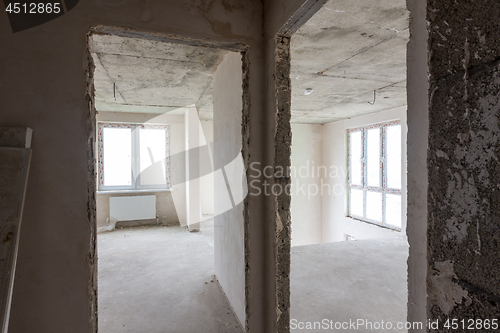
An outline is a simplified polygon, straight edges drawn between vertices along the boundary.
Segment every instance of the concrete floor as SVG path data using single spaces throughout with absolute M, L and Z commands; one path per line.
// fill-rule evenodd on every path
M 292 248 L 291 289 L 291 318 L 301 322 L 320 322 L 325 319 L 340 323 L 361 320 L 380 323 L 381 321 L 394 323 L 406 321 L 407 303 L 407 266 L 408 246 L 405 238 L 401 237 L 331 243 L 316 245 L 297 246 Z M 344 330 L 340 329 L 330 330 L 337 332 L 408 332 L 404 330 L 397 330 L 367 329 L 363 326 L 362 328 Z M 315 332 L 320 330 L 291 329 L 292 332 Z
M 231 333 L 242 332 L 240 326 L 218 284 L 214 277 L 213 238 L 202 233 L 190 233 L 184 228 L 173 226 L 165 227 L 156 226 L 119 229 L 98 235 L 98 316 L 100 333 L 136 333 L 140 332 L 155 333 L 185 333 L 200 332 Z
M 120 229 L 98 235 L 98 263 L 99 333 L 109 333 L 146 332 L 150 333 L 193 332 L 242 333 L 239 324 L 213 275 L 213 228 L 210 220 L 206 222 L 198 233 L 190 233 L 178 226 L 160 227 L 140 227 Z M 291 319 L 297 322 L 320 322 L 324 319 L 342 323 L 362 319 L 372 322 L 405 322 L 407 298 L 406 269 L 408 247 L 404 237 L 389 238 L 292 247 L 291 296 Z M 382 332 L 376 329 L 340 330 L 334 332 Z M 314 332 L 319 330 L 292 329 L 291 332 Z M 390 332 L 407 332 L 394 329 Z

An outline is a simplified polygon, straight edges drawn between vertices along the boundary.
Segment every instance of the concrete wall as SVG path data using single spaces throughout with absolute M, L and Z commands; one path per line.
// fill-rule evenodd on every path
M 311 172 L 317 170 L 323 164 L 322 159 L 322 125 L 292 124 L 292 154 L 291 158 L 293 170 L 295 170 L 295 177 L 292 176 L 292 194 L 291 207 L 292 229 L 292 246 L 314 244 L 318 244 L 322 242 L 322 198 L 321 193 L 317 193 L 315 189 L 321 189 L 322 178 Z
M 428 102 L 429 86 L 428 79 L 427 12 L 427 2 L 416 0 L 407 0 L 407 6 L 410 12 L 410 39 L 407 49 L 407 96 L 408 102 L 407 121 L 408 125 L 407 142 L 407 192 L 407 237 L 409 245 L 408 268 L 408 322 L 425 322 L 427 318 L 427 293 L 426 289 L 427 263 L 427 188 L 428 184 L 427 161 L 428 138 L 429 134 L 428 123 Z M 412 329 L 408 332 L 426 332 L 425 329 L 418 330 Z
M 216 214 L 214 220 L 214 242 L 215 272 L 219 282 L 225 293 L 240 323 L 245 327 L 245 273 L 243 204 L 236 201 L 232 209 L 225 211 L 223 198 L 227 197 L 228 190 L 224 178 L 217 177 L 214 185 L 215 193 L 215 208 Z M 231 163 L 240 153 L 242 142 L 241 135 L 242 113 L 242 89 L 241 54 L 232 52 L 225 56 L 214 75 L 214 93 L 213 97 L 214 109 L 213 127 L 215 148 L 214 153 L 214 165 L 215 171 L 224 168 L 227 176 L 231 173 Z M 243 180 L 243 174 L 239 177 Z
M 347 217 L 346 199 L 347 151 L 346 129 L 400 119 L 402 127 L 402 142 L 406 143 L 406 107 L 390 110 L 330 123 L 322 126 L 323 152 L 323 164 L 329 168 L 333 167 L 339 172 L 331 172 L 332 177 L 328 177 L 323 181 L 329 185 L 330 191 L 326 191 L 322 198 L 322 242 L 333 242 L 345 240 L 345 234 L 353 236 L 357 239 L 362 239 L 388 237 L 396 235 L 405 234 L 406 220 L 406 144 L 402 146 L 402 225 L 401 232 L 394 231 Z
M 260 1 L 239 2 L 217 0 L 209 3 L 192 0 L 173 0 L 166 2 L 147 2 L 101 0 L 97 1 L 80 1 L 74 9 L 52 21 L 18 33 L 12 33 L 7 15 L 0 15 L 0 39 L 6 47 L 0 48 L 0 114 L 0 126 L 28 126 L 34 129 L 32 166 L 30 173 L 20 245 L 9 332 L 13 333 L 26 332 L 91 332 L 97 329 L 97 286 L 96 279 L 94 169 L 95 119 L 89 108 L 91 102 L 92 80 L 86 78 L 92 66 L 87 50 L 86 35 L 92 26 L 101 25 L 125 27 L 135 30 L 151 31 L 172 37 L 181 36 L 185 40 L 200 40 L 208 44 L 242 48 L 248 44 L 249 102 L 254 110 L 262 106 L 263 66 L 261 59 L 262 14 Z M 258 250 L 260 233 L 256 232 L 257 243 L 249 258 L 256 273 L 265 271 L 264 249 Z M 251 307 L 257 309 L 266 307 L 262 295 L 266 284 L 255 284 L 252 289 L 255 295 Z M 251 320 L 258 325 L 263 321 L 262 311 L 256 309 Z M 258 125 L 262 120 L 259 112 L 254 112 L 251 121 Z M 261 147 L 253 147 L 253 142 L 248 144 L 249 151 L 257 152 Z M 260 220 L 256 218 L 257 229 L 262 227 Z M 251 158 L 259 159 L 258 153 Z

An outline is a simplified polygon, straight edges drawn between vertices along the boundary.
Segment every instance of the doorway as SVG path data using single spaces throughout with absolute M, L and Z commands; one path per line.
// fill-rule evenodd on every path
M 323 7 L 286 39 L 290 41 L 291 127 L 291 183 L 291 309 L 290 322 L 292 331 L 300 332 L 327 326 L 359 319 L 371 323 L 371 327 L 357 327 L 361 331 L 376 331 L 381 321 L 405 325 L 407 314 L 408 287 L 407 276 L 408 242 L 406 236 L 407 187 L 406 183 L 407 83 L 406 52 L 409 36 L 409 17 L 405 1 L 388 3 L 371 8 L 370 4 L 341 1 L 326 1 Z M 371 293 L 375 290 L 386 290 L 379 295 Z M 408 331 L 403 325 L 400 332 Z
M 95 154 L 97 158 L 97 228 L 99 304 L 99 331 L 104 332 L 119 332 L 145 330 L 163 332 L 169 329 L 192 331 L 209 328 L 219 332 L 233 332 L 242 330 L 245 322 L 244 240 L 242 204 L 231 197 L 233 205 L 228 207 L 222 197 L 228 190 L 227 180 L 220 175 L 231 168 L 230 162 L 242 157 L 232 153 L 241 150 L 241 141 L 234 140 L 241 133 L 243 89 L 242 58 L 241 50 L 200 44 L 184 43 L 170 39 L 159 40 L 146 33 L 134 37 L 122 36 L 119 29 L 112 33 L 101 27 L 89 37 L 89 49 L 95 65 L 94 73 L 97 145 Z M 228 239 L 228 230 L 241 230 L 239 237 Z

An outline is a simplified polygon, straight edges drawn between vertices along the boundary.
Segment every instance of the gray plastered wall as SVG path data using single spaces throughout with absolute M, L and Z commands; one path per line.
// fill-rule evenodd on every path
M 149 2 L 100 0 L 96 1 L 80 1 L 77 6 L 65 15 L 39 26 L 13 34 L 6 14 L 0 16 L 0 39 L 5 47 L 0 49 L 1 118 L 0 127 L 30 126 L 36 134 L 21 237 L 9 332 L 93 332 L 97 330 L 96 304 L 95 191 L 94 164 L 95 122 L 92 99 L 93 86 L 91 74 L 93 66 L 87 48 L 86 34 L 94 27 L 99 25 L 124 29 L 136 37 L 143 32 L 153 32 L 153 37 L 164 36 L 217 46 L 232 45 L 248 49 L 248 87 L 252 116 L 246 119 L 257 124 L 263 121 L 262 114 L 255 109 L 262 103 L 262 64 L 260 60 L 261 49 L 262 15 L 260 1 L 217 0 L 206 2 L 195 0 L 181 0 Z M 266 281 L 260 278 L 261 272 L 265 271 L 266 262 L 259 232 L 263 224 L 257 213 L 248 217 L 252 225 L 250 229 L 248 259 L 255 273 L 248 279 L 258 279 L 259 283 L 253 283 L 252 291 L 255 296 L 249 304 L 250 324 L 260 325 L 263 320 L 265 303 L 262 296 Z M 251 159 L 260 160 L 260 147 L 251 147 Z M 259 205 L 250 204 L 248 208 L 257 210 Z

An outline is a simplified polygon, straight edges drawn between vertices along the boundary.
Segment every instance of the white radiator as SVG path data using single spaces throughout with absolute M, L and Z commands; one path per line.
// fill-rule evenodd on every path
M 156 219 L 156 195 L 145 195 L 143 196 L 129 196 L 111 197 L 109 198 L 110 214 L 110 219 L 113 224 L 117 222 L 124 221 L 147 220 Z

